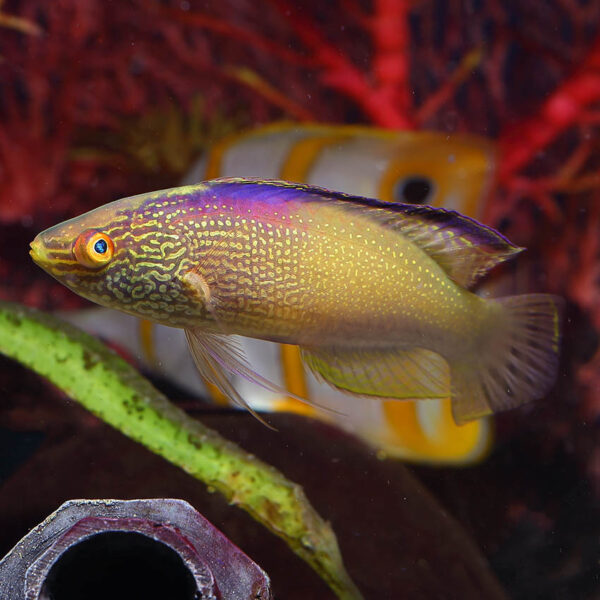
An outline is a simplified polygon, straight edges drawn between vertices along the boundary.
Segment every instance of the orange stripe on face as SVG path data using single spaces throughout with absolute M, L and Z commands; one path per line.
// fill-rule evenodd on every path
M 474 136 L 462 135 L 453 136 L 445 141 L 439 134 L 423 132 L 410 132 L 403 135 L 404 143 L 408 144 L 412 137 L 413 152 L 408 155 L 403 147 L 400 154 L 390 161 L 380 180 L 378 197 L 383 200 L 392 202 L 403 201 L 395 196 L 394 191 L 398 182 L 412 176 L 422 176 L 430 179 L 434 186 L 434 195 L 424 203 L 435 206 L 451 208 L 471 217 L 480 219 L 492 181 L 495 165 L 494 146 L 489 142 Z

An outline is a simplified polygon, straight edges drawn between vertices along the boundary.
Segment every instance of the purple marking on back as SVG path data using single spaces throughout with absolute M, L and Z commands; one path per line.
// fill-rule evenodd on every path
M 364 207 L 383 210 L 408 217 L 415 217 L 426 223 L 434 224 L 454 231 L 455 235 L 466 236 L 477 245 L 487 246 L 492 249 L 504 250 L 517 247 L 498 231 L 458 212 L 429 206 L 386 202 L 380 200 L 351 195 L 314 186 L 277 181 L 246 178 L 224 178 L 209 182 L 209 194 L 216 193 L 229 201 L 238 205 L 246 205 L 259 214 L 259 205 L 265 208 L 282 207 L 292 202 L 313 203 L 339 201 Z
M 294 200 L 299 201 L 304 201 L 308 200 L 309 193 L 305 190 L 266 182 L 259 180 L 249 180 L 243 183 L 237 182 L 220 182 L 212 188 L 218 190 L 222 188 L 224 197 L 233 203 L 240 205 L 250 205 L 261 204 L 271 206 L 280 206 Z

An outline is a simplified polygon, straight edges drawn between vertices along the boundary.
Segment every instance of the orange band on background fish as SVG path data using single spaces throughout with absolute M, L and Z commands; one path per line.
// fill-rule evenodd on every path
M 212 401 L 216 404 L 220 406 L 231 406 L 231 402 L 229 400 L 225 395 L 216 385 L 209 382 L 203 378 L 204 383 L 207 389 L 209 395 Z
M 252 130 L 240 133 L 234 133 L 224 138 L 212 147 L 208 154 L 206 166 L 203 175 L 203 179 L 211 179 L 221 177 L 227 175 L 224 165 L 226 161 L 226 156 L 229 151 L 243 143 L 244 141 L 278 132 L 285 132 L 296 129 L 299 126 L 293 122 L 282 122 L 273 124 L 260 128 L 258 136 L 256 131 Z
M 157 360 L 154 344 L 154 337 L 153 332 L 154 324 L 150 321 L 143 319 L 139 320 L 139 331 L 141 347 L 146 359 L 154 369 L 158 364 L 158 358 Z
M 491 445 L 490 424 L 488 420 L 473 421 L 460 426 L 456 425 L 452 416 L 451 403 L 449 398 L 437 402 L 436 408 L 439 413 L 435 418 L 436 424 L 431 426 L 431 431 L 427 432 L 428 427 L 424 427 L 418 414 L 418 404 L 414 401 L 397 401 L 393 400 L 383 401 L 383 413 L 394 438 L 390 451 L 409 459 L 419 458 L 432 462 L 457 463 L 474 462 L 485 457 Z M 399 452 L 393 448 L 401 448 Z M 435 402 L 426 400 L 421 402 Z
M 303 365 L 301 360 L 299 348 L 293 345 L 280 344 L 280 352 L 283 370 L 285 385 L 289 392 L 297 396 L 308 399 L 308 389 L 305 378 Z M 304 404 L 296 400 L 290 399 L 300 404 Z
M 350 136 L 344 135 L 329 135 L 320 137 L 311 137 L 296 143 L 290 151 L 280 174 L 281 178 L 287 180 L 301 182 L 307 181 L 308 177 L 310 171 L 323 149 L 332 145 L 346 140 Z
M 223 157 L 232 144 L 238 141 L 238 136 L 231 136 L 226 138 L 212 148 L 208 156 L 205 174 L 205 178 L 208 179 L 216 178 L 221 176 Z

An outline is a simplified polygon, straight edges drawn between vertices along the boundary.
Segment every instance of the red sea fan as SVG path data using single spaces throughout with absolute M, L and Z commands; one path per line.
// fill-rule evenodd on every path
M 243 103 L 254 118 L 272 118 L 276 116 L 264 99 L 245 87 L 234 97 L 222 82 L 233 79 L 218 65 L 219 55 L 211 49 L 210 35 L 203 31 L 189 35 L 178 22 L 163 17 L 154 2 L 132 2 L 107 3 L 100 0 L 60 0 L 50 3 L 27 0 L 5 4 L 4 15 L 17 12 L 24 23 L 37 24 L 40 34 L 4 27 L 0 46 L 0 162 L 0 223 L 30 223 L 33 218 L 38 226 L 50 223 L 71 211 L 86 209 L 117 194 L 131 193 L 140 182 L 139 173 L 121 173 L 122 163 L 107 165 L 102 156 L 78 151 L 82 133 L 97 132 L 97 138 L 109 136 L 123 127 L 123 118 L 142 115 L 169 102 L 185 106 L 201 92 L 207 113 L 217 106 L 224 112 L 230 107 L 232 112 Z M 225 48 L 220 54 L 224 57 L 229 55 Z M 98 177 L 103 183 L 98 191 Z
M 19 3 L 22 17 L 38 23 L 43 34 L 29 37 L 16 32 L 5 32 L 1 50 L 4 60 L 0 66 L 1 97 L 0 160 L 3 169 L 0 175 L 0 222 L 29 221 L 33 218 L 49 221 L 65 213 L 74 204 L 90 205 L 93 200 L 80 192 L 92 183 L 94 174 L 84 162 L 75 160 L 71 153 L 81 127 L 109 127 L 118 121 L 119 116 L 141 110 L 147 105 L 150 92 L 133 74 L 134 57 L 125 35 L 114 45 L 110 37 L 124 33 L 115 29 L 102 2 L 60 0 L 49 4 L 34 2 Z

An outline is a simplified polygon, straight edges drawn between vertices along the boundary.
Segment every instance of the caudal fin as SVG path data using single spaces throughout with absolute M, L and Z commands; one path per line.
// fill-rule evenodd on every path
M 460 424 L 493 413 L 499 412 L 543 397 L 553 385 L 557 376 L 560 335 L 560 315 L 563 302 L 561 298 L 543 294 L 531 294 L 492 300 L 500 306 L 487 331 L 488 335 L 474 354 L 460 363 L 452 365 L 452 407 L 455 420 Z

